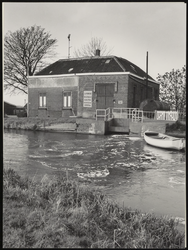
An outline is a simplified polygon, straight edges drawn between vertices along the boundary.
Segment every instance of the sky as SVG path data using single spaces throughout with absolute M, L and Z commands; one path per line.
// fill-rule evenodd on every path
M 88 43 L 92 37 L 101 38 L 106 44 L 112 55 L 124 58 L 132 62 L 145 71 L 146 71 L 146 55 L 148 51 L 148 74 L 156 80 L 158 74 L 162 75 L 166 72 L 170 72 L 173 69 L 181 69 L 186 63 L 186 4 L 182 2 L 99 2 L 92 3 L 90 2 L 58 2 L 38 2 L 40 3 L 21 2 L 15 3 L 11 2 L 7 2 L 3 4 L 3 34 L 5 35 L 8 31 L 12 32 L 35 25 L 40 26 L 50 33 L 52 38 L 57 39 L 57 46 L 55 50 L 57 54 L 52 63 L 60 59 L 68 58 L 68 35 L 71 34 L 70 39 L 70 56 L 73 57 L 74 50 L 78 49 L 83 45 Z M 17 105 L 24 105 L 27 100 L 27 95 L 20 94 L 12 95 L 4 91 L 3 96 L 5 101 Z

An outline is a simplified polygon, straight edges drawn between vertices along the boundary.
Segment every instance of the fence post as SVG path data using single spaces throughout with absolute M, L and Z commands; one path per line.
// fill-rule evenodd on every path
M 154 120 L 157 120 L 157 110 L 153 111 L 155 112 L 154 115 Z

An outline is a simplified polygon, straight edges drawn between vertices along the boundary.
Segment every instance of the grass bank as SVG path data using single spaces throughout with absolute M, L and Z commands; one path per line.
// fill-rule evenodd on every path
M 139 211 L 133 211 L 129 208 L 121 208 L 114 202 L 110 200 L 100 191 L 91 189 L 85 184 L 81 184 L 75 181 L 62 176 L 51 178 L 45 175 L 39 183 L 27 178 L 19 176 L 16 172 L 11 169 L 4 169 L 3 174 L 3 248 L 186 248 L 183 244 L 185 235 L 177 229 L 178 222 L 171 218 L 163 217 L 158 218 L 152 213 L 143 214 Z

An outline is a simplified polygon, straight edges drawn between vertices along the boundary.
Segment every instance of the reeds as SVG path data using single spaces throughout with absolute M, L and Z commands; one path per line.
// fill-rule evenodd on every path
M 3 247 L 6 248 L 92 248 L 183 248 L 182 243 L 184 240 L 184 233 L 179 232 L 176 227 L 178 223 L 174 219 L 162 217 L 158 218 L 152 214 L 142 214 L 139 210 L 134 211 L 125 207 L 121 208 L 114 202 L 108 199 L 104 194 L 85 185 L 80 185 L 77 181 L 68 179 L 67 175 L 51 178 L 50 179 L 46 174 L 40 182 L 36 182 L 27 178 L 20 177 L 17 173 L 10 169 L 3 170 Z

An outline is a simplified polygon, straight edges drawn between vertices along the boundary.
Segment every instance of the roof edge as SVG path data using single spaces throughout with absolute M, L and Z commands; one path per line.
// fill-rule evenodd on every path
M 50 75 L 39 75 L 29 76 L 28 79 L 39 78 L 50 78 L 65 77 L 70 76 L 68 77 L 73 77 L 85 75 L 122 75 L 120 74 L 127 75 L 131 75 L 135 77 L 140 79 L 145 80 L 145 77 L 141 77 L 137 75 L 130 72 L 96 72 L 94 73 L 83 73 L 67 74 Z M 149 81 L 159 84 L 158 82 L 149 78 L 148 79 Z
M 88 56 L 80 57 L 66 58 L 57 60 L 56 62 L 59 61 L 66 61 L 77 60 L 92 59 L 107 58 L 113 58 L 116 56 L 112 55 L 109 55 L 105 56 Z
M 118 60 L 118 57 L 114 56 L 114 59 L 119 66 L 120 66 L 125 73 L 126 70 L 123 66 Z

